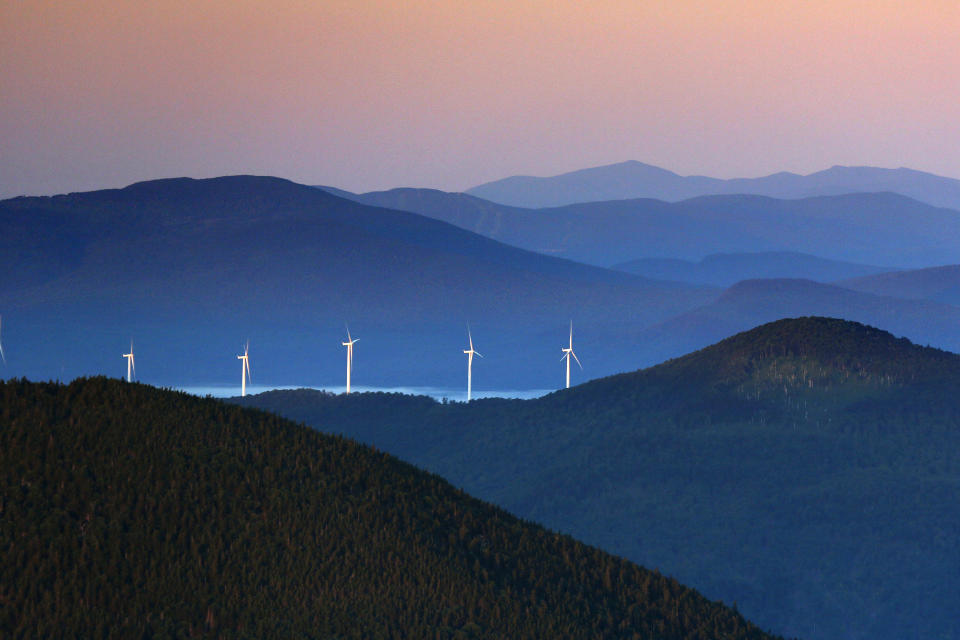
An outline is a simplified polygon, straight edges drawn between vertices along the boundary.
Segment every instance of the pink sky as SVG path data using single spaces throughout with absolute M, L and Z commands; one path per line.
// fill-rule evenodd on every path
M 785 170 L 807 173 L 838 164 L 905 166 L 960 178 L 960 4 L 953 0 L 885 1 L 597 0 L 590 2 L 548 0 L 334 1 L 162 0 L 158 1 L 0 2 L 0 197 L 113 187 L 151 178 L 256 173 L 363 191 L 403 185 L 458 190 L 513 174 L 547 175 L 634 158 L 685 174 L 750 177 Z

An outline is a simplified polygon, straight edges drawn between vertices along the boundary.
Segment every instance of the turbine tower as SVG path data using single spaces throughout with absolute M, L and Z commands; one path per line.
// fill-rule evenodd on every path
M 238 359 L 242 361 L 241 386 L 241 397 L 245 397 L 246 393 L 246 384 L 250 376 L 249 357 L 248 353 L 249 349 L 249 341 L 247 341 L 243 356 L 237 356 Z
M 562 360 L 566 359 L 566 388 L 569 389 L 570 385 L 570 361 L 571 355 L 576 361 L 582 370 L 582 365 L 573 350 L 572 343 L 572 336 L 573 332 L 572 325 L 572 321 L 571 319 L 570 326 L 569 348 L 563 348 L 564 356 L 560 359 Z
M 4 365 L 5 363 L 5 356 L 3 351 L 2 340 L 2 315 L 0 315 L 0 361 L 1 359 Z
M 351 376 L 353 357 L 353 344 L 360 339 L 352 339 L 348 325 L 347 328 L 348 341 L 342 342 L 342 346 L 347 347 L 346 379 L 346 393 L 349 394 L 351 390 Z
M 133 346 L 133 342 L 131 338 L 130 352 L 127 354 L 123 354 L 122 358 L 123 357 L 127 359 L 127 381 L 128 383 L 132 381 L 132 376 L 135 375 L 134 355 Z
M 472 390 L 472 368 L 473 356 L 476 355 L 482 358 L 484 356 L 475 350 L 472 341 L 472 336 L 468 327 L 468 331 L 469 349 L 462 352 L 468 356 L 467 390 L 467 402 L 471 402 Z

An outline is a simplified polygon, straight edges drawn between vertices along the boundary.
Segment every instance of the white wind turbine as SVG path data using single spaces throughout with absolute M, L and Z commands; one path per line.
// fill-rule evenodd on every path
M 127 359 L 127 381 L 128 383 L 132 381 L 132 376 L 135 375 L 134 355 L 133 346 L 133 342 L 131 338 L 130 352 L 121 356 Z
M 573 350 L 572 343 L 572 336 L 573 332 L 572 325 L 572 321 L 571 319 L 570 327 L 569 348 L 563 348 L 564 355 L 560 360 L 566 359 L 566 389 L 570 387 L 570 361 L 571 355 L 576 361 L 582 370 L 582 365 Z
M 346 381 L 346 393 L 349 394 L 351 390 L 351 376 L 353 357 L 353 344 L 359 340 L 359 338 L 353 340 L 349 331 L 348 325 L 347 328 L 348 341 L 342 342 L 342 346 L 347 347 Z
M 2 340 L 2 315 L 0 315 L 0 361 L 1 359 L 4 365 L 5 363 L 5 356 L 3 351 Z
M 472 336 L 468 326 L 468 331 L 469 349 L 462 352 L 468 356 L 467 392 L 467 402 L 471 401 L 472 389 L 472 368 L 473 356 L 476 355 L 482 358 L 484 356 L 475 350 L 472 341 Z
M 241 396 L 245 398 L 246 392 L 246 384 L 250 377 L 249 354 L 248 356 L 249 346 L 249 341 L 247 341 L 243 356 L 237 356 L 238 360 L 242 360 L 241 387 Z

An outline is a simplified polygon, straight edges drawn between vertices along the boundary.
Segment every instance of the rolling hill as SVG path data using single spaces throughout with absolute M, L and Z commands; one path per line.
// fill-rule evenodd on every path
M 960 211 L 934 207 L 894 193 L 861 193 L 786 200 L 754 195 L 725 195 L 698 197 L 674 203 L 647 198 L 583 203 L 551 208 L 527 209 L 499 205 L 467 195 L 420 189 L 399 189 L 350 196 L 358 201 L 383 207 L 407 210 L 444 221 L 520 248 L 601 266 L 609 266 L 639 259 L 677 259 L 696 262 L 712 254 L 788 252 L 806 254 L 828 260 L 896 268 L 916 268 L 960 262 Z M 766 277 L 803 277 L 816 280 L 824 265 L 809 264 L 810 273 L 797 272 L 795 263 L 785 270 L 763 272 Z
M 700 308 L 682 314 L 652 328 L 638 331 L 634 338 L 647 345 L 647 352 L 657 361 L 657 354 L 664 359 L 698 349 L 755 326 L 783 318 L 815 315 L 846 319 L 881 328 L 898 336 L 905 336 L 917 343 L 960 352 L 960 307 L 927 300 L 910 300 L 852 290 L 839 286 L 798 279 L 745 280 L 729 288 L 714 301 Z
M 258 412 L 141 385 L 97 378 L 76 381 L 68 386 L 17 381 L 0 382 L 0 541 L 5 555 L 0 567 L 0 636 L 11 639 L 45 637 L 123 638 L 162 637 L 247 638 L 671 638 L 769 638 L 739 614 L 665 577 L 512 516 L 383 453 Z
M 848 279 L 838 283 L 847 288 L 877 295 L 891 296 L 906 299 L 926 300 L 960 306 L 960 264 L 880 274 Z
M 889 268 L 823 259 L 815 256 L 793 252 L 761 252 L 763 253 L 711 254 L 696 262 L 684 260 L 661 258 L 639 259 L 615 265 L 612 268 L 655 279 L 679 281 L 728 287 L 744 280 L 763 279 L 806 279 L 821 282 L 830 282 L 874 275 L 889 272 Z
M 531 401 L 486 400 L 472 403 L 441 405 L 426 399 L 382 394 L 338 398 L 309 391 L 271 393 L 247 398 L 245 403 L 278 411 L 324 430 L 336 429 L 439 473 L 477 496 L 649 566 L 656 566 L 716 598 L 735 602 L 746 615 L 776 632 L 824 640 L 959 637 L 954 594 L 960 586 L 960 454 L 960 356 L 911 343 L 862 324 L 823 318 L 802 318 L 771 323 L 650 369 L 594 381 Z
M 380 385 L 461 384 L 467 322 L 472 325 L 487 371 L 476 373 L 479 386 L 542 387 L 553 377 L 552 356 L 562 343 L 571 318 L 583 335 L 602 335 L 604 327 L 627 318 L 638 325 L 651 324 L 709 301 L 716 293 L 713 289 L 651 280 L 522 251 L 441 222 L 406 212 L 367 206 L 278 178 L 236 176 L 204 180 L 176 179 L 138 183 L 124 189 L 0 201 L 0 269 L 7 275 L 0 281 L 7 376 L 69 379 L 75 376 L 118 371 L 119 356 L 134 338 L 139 373 L 149 382 L 178 385 L 235 381 L 235 356 L 241 344 L 250 339 L 253 380 L 273 384 L 338 384 L 343 380 L 342 336 L 345 322 L 359 338 L 354 383 Z M 629 365 L 612 357 L 594 357 L 594 374 L 615 372 Z M 515 353 L 530 353 L 532 357 L 510 360 Z
M 514 176 L 468 189 L 468 194 L 499 203 L 533 208 L 554 207 L 577 203 L 643 198 L 677 201 L 705 195 L 749 194 L 788 199 L 855 193 L 882 192 L 897 193 L 934 206 L 960 209 L 960 181 L 906 168 L 893 169 L 837 166 L 807 175 L 783 172 L 757 178 L 720 179 L 701 176 L 682 176 L 664 169 L 635 161 L 629 161 L 610 165 L 590 168 L 550 177 Z

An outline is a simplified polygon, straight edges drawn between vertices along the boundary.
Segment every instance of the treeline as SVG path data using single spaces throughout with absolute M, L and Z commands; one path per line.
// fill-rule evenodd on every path
M 139 385 L 95 377 L 65 385 L 10 381 L 0 384 L 0 632 L 3 638 L 75 637 L 98 638 L 680 638 L 768 638 L 735 611 L 709 601 L 674 580 L 516 518 L 390 456 L 339 437 L 328 436 L 262 412 Z

